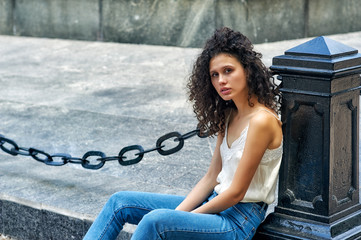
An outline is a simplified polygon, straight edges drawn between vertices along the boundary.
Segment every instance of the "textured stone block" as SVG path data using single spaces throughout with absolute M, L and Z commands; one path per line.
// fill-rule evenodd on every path
M 0 0 L 0 34 L 8 35 L 13 33 L 13 8 L 12 1 L 10 0 Z
M 103 3 L 103 12 L 104 40 L 108 41 L 151 44 L 174 45 L 188 47 L 199 47 L 203 46 L 204 42 L 215 29 L 223 26 L 227 26 L 240 31 L 246 35 L 255 43 L 279 40 L 281 35 L 283 39 L 298 38 L 305 36 L 305 0 L 286 1 L 282 0 L 231 1 L 215 1 L 211 0 L 203 1 L 140 1 L 136 3 L 132 1 L 125 1 L 105 0 Z
M 290 1 L 282 0 L 254 0 L 250 1 L 222 0 L 149 0 L 79 0 L 75 1 L 67 0 L 0 0 L 0 34 L 10 34 L 26 36 L 89 40 L 101 40 L 114 42 L 191 47 L 202 47 L 205 41 L 217 27 L 227 26 L 240 31 L 250 38 L 253 43 L 260 43 L 299 38 L 320 35 L 324 35 L 361 30 L 361 6 L 358 0 L 294 0 Z
M 355 31 L 359 31 L 361 28 L 361 6 L 359 0 L 349 0 L 345 1 L 335 0 L 319 0 L 315 1 L 309 1 L 308 26 L 308 36 L 316 36 L 333 34 L 338 33 L 343 33 Z
M 294 0 L 290 1 L 278 0 L 257 0 L 255 1 L 244 1 L 246 12 L 243 21 L 236 22 L 234 28 L 245 28 L 245 33 L 254 43 L 271 42 L 280 40 L 280 35 L 282 39 L 291 39 L 300 38 L 305 36 L 304 28 L 305 18 L 304 20 L 305 0 Z M 236 15 L 237 15 L 237 11 L 229 11 Z
M 45 240 L 50 239 L 81 239 L 85 235 L 84 226 L 84 222 L 82 219 L 76 218 L 69 216 L 58 214 L 54 212 L 46 210 L 42 210 L 42 218 L 41 223 L 42 231 L 42 235 L 41 239 Z
M 0 232 L 8 236 L 21 240 L 33 240 L 66 239 L 81 240 L 92 223 L 92 218 L 87 215 L 75 213 L 67 210 L 50 207 L 37 203 L 18 198 L 2 195 L 0 198 Z M 131 233 L 133 232 L 132 228 L 127 228 L 119 237 L 120 240 L 126 239 L 130 239 Z
M 41 212 L 37 209 L 32 207 L 19 204 L 9 201 L 3 201 L 3 212 L 2 216 L 3 220 L 3 233 L 10 236 L 23 240 L 37 239 L 40 234 L 41 230 Z
M 14 13 L 16 16 L 15 28 L 16 26 L 16 35 L 60 38 L 96 40 L 98 36 L 99 22 L 99 5 L 98 0 L 79 0 L 75 1 L 67 0 L 38 0 L 34 1 L 22 0 L 16 0 Z
M 252 42 L 256 43 L 274 41 L 279 40 L 281 35 L 283 39 L 299 38 L 304 36 L 304 0 L 285 1 L 283 0 L 257 0 L 253 1 L 217 1 L 216 9 L 218 9 L 217 20 L 217 26 L 228 26 L 241 32 L 251 39 Z
M 109 0 L 103 0 L 103 22 L 104 40 L 109 41 L 133 43 L 186 46 L 199 46 L 203 44 L 205 37 L 212 33 L 215 27 L 215 12 L 213 0 L 205 0 L 161 1 L 135 1 L 127 0 L 123 1 Z

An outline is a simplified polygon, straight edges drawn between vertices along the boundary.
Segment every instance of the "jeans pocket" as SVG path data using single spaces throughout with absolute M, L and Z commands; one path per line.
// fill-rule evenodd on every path
M 239 239 L 252 239 L 260 222 L 259 218 L 259 214 L 254 214 L 253 212 L 253 208 L 252 203 L 239 203 L 230 208 L 226 212 L 226 213 L 230 219 L 234 222 L 234 224 L 238 227 L 240 236 L 242 236 L 243 237 Z
M 267 208 L 259 206 L 259 205 L 254 203 L 252 207 L 252 214 L 256 216 L 259 220 L 261 222 L 264 220 L 266 211 Z

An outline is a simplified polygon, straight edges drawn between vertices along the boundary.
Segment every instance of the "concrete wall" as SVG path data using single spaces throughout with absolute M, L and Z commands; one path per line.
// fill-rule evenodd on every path
M 0 34 L 4 34 L 8 35 L 13 33 L 13 28 L 12 30 L 13 24 L 13 9 L 12 2 L 9 0 L 0 0 Z
M 0 34 L 11 35 L 105 41 L 191 47 L 201 47 L 206 39 L 217 27 L 228 26 L 245 33 L 254 43 L 259 43 L 355 31 L 361 31 L 361 0 L 201 0 L 60 0 L 0 0 Z

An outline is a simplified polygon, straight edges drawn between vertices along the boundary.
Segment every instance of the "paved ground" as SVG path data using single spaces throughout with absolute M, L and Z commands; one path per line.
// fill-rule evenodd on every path
M 0 36 L 0 133 L 14 140 L 22 147 L 34 147 L 52 154 L 57 153 L 67 153 L 79 158 L 86 152 L 92 150 L 104 151 L 108 156 L 116 156 L 122 147 L 140 143 L 145 149 L 154 148 L 157 138 L 169 132 L 174 131 L 185 133 L 194 129 L 196 124 L 190 105 L 186 100 L 185 81 L 199 49 L 62 40 Z M 61 236 L 65 239 L 80 239 L 111 194 L 120 190 L 130 190 L 180 194 L 186 194 L 207 169 L 214 145 L 214 139 L 202 139 L 195 137 L 185 140 L 185 147 L 179 152 L 170 156 L 161 156 L 154 152 L 147 154 L 139 164 L 130 166 L 121 166 L 116 162 L 107 162 L 101 170 L 87 170 L 78 165 L 70 164 L 60 167 L 47 166 L 28 157 L 19 156 L 15 158 L 0 151 L 0 210 L 1 208 L 0 228 L 5 233 L 15 236 L 19 239 L 57 239 Z M 265 65 L 270 66 L 272 58 L 310 39 L 297 40 L 256 45 L 256 49 L 263 53 Z M 361 50 L 361 32 L 331 36 L 330 38 Z M 119 238 L 128 239 L 126 233 Z M 132 232 L 132 227 L 128 226 L 126 230 Z

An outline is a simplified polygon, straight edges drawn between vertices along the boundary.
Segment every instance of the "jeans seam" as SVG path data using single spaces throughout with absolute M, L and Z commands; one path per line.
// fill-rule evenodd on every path
M 247 237 L 245 240 L 249 239 L 252 239 L 253 235 L 253 232 L 255 232 L 255 228 L 253 226 Z M 250 238 L 250 237 L 251 237 L 252 238 Z
M 115 217 L 115 214 L 113 214 L 112 218 L 108 222 L 106 226 L 103 230 L 102 233 L 101 232 L 99 239 L 98 237 L 99 240 L 103 239 L 104 236 L 108 229 L 111 224 L 111 221 L 112 223 Z
M 99 240 L 103 239 L 104 235 L 108 229 L 109 227 L 116 217 L 116 214 L 120 212 L 122 210 L 128 208 L 137 208 L 143 210 L 151 211 L 152 210 L 143 206 L 139 207 L 141 206 L 129 205 L 125 205 L 127 206 L 123 206 L 118 208 L 114 211 L 113 210 L 112 218 L 108 222 L 106 226 L 102 232 L 99 238 Z
M 237 208 L 238 207 L 233 206 L 233 207 L 235 210 L 236 211 L 243 216 L 244 219 L 241 224 L 242 228 L 245 229 L 243 228 L 246 223 L 250 221 L 248 221 L 248 216 L 245 215 L 242 211 Z M 245 240 L 250 239 L 252 239 L 253 236 L 255 231 L 255 227 L 253 225 L 252 227 L 248 233 L 248 234 L 245 239 Z M 261 215 L 261 212 L 256 208 L 254 207 L 256 206 L 252 206 L 251 211 L 252 213 L 256 214 L 259 219 L 260 219 Z M 259 212 L 258 214 L 257 211 L 254 210 L 258 210 Z
M 253 213 L 261 220 L 259 221 L 263 221 L 264 217 L 265 211 L 264 207 L 263 207 L 260 209 L 252 207 L 252 213 Z
M 237 229 L 234 228 L 231 228 L 231 229 L 223 231 L 208 231 L 192 230 L 185 230 L 187 229 L 181 230 L 182 229 L 174 230 L 167 230 L 160 232 L 159 236 L 160 235 L 164 235 L 165 233 L 172 232 L 187 232 L 192 233 L 209 234 L 222 234 L 226 233 L 233 232 Z M 160 237 L 159 239 L 161 239 Z
M 245 222 L 248 218 L 243 212 L 236 207 L 234 206 L 231 207 L 234 208 L 237 212 L 241 214 L 244 219 L 244 221 L 243 222 Z M 242 222 L 242 226 L 243 224 Z

